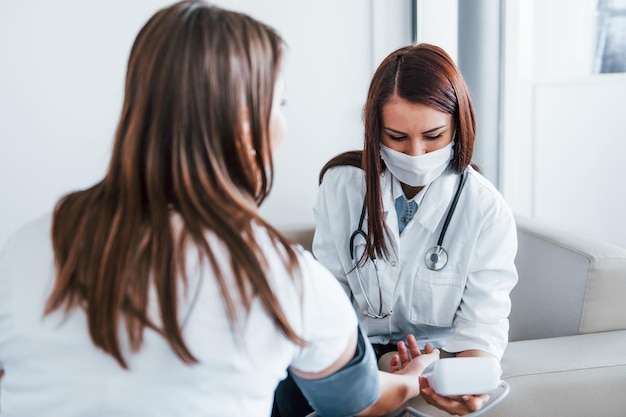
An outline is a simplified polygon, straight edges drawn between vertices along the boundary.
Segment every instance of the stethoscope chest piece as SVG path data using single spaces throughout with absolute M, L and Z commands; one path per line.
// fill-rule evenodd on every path
M 438 245 L 433 247 L 426 252 L 425 257 L 425 261 L 426 265 L 430 270 L 437 271 L 442 269 L 446 266 L 448 259 L 447 251 Z

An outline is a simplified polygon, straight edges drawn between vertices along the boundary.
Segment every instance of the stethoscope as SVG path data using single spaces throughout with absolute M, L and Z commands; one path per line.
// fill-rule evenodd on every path
M 436 245 L 426 251 L 424 260 L 427 268 L 434 271 L 438 271 L 442 269 L 447 265 L 448 259 L 447 251 L 443 247 L 443 243 L 448 227 L 456 208 L 458 201 L 467 178 L 467 172 L 464 172 L 461 176 L 459 183 L 446 217 Z M 378 313 L 376 313 L 364 288 L 358 265 L 355 261 L 354 252 L 354 241 L 359 236 L 363 237 L 367 243 L 367 234 L 363 229 L 366 207 L 364 201 L 360 217 L 358 227 L 352 234 L 349 241 L 349 245 L 350 255 L 355 267 L 360 288 L 363 294 L 369 310 L 362 312 L 368 317 L 381 319 L 393 314 L 392 309 L 383 314 L 382 297 L 382 290 L 378 270 L 376 257 L 371 258 L 374 267 L 378 287 L 379 301 Z

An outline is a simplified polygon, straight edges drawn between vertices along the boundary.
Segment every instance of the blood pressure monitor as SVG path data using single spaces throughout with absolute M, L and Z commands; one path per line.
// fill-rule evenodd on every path
M 486 357 L 458 357 L 454 358 L 445 358 L 434 362 L 426 368 L 422 375 L 427 379 L 430 387 L 438 394 L 443 396 L 460 395 L 470 395 L 489 394 L 497 389 L 500 381 L 501 371 L 499 362 L 496 358 Z
M 508 395 L 510 388 L 506 382 L 500 379 L 502 372 L 498 360 L 491 357 L 460 357 L 455 358 L 446 358 L 435 361 L 425 369 L 422 375 L 427 379 L 430 387 L 437 393 L 444 396 L 490 394 L 491 398 L 487 404 L 479 410 L 469 414 L 465 417 L 476 417 L 492 408 Z M 433 417 L 421 411 L 409 406 L 403 412 L 402 416 Z

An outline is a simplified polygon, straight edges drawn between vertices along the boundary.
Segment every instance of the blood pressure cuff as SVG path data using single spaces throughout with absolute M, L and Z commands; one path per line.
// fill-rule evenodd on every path
M 380 394 L 377 363 L 373 348 L 359 326 L 356 352 L 351 361 L 338 371 L 326 377 L 318 379 L 305 379 L 292 372 L 290 374 L 313 408 L 318 414 L 324 417 L 341 417 L 352 416 L 375 403 L 378 399 Z

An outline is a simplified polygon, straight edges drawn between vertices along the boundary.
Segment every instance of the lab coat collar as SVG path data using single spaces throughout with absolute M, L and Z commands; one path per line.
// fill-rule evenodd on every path
M 395 205 L 395 200 L 402 196 L 404 197 L 404 193 L 402 189 L 402 184 L 395 176 L 391 175 L 392 179 L 391 184 L 392 191 L 391 192 L 394 205 Z M 427 189 L 429 188 L 430 184 L 421 189 L 413 198 L 408 200 L 415 201 L 419 206 L 425 194 Z
M 424 194 L 419 206 L 414 220 L 420 223 L 421 225 L 432 233 L 437 227 L 446 213 L 456 190 L 459 179 L 459 175 L 450 166 L 445 172 L 423 190 Z M 383 207 L 385 214 L 394 208 L 395 210 L 393 190 L 398 187 L 392 187 L 393 180 L 397 181 L 390 172 L 386 171 L 381 177 L 381 184 L 383 192 Z M 387 216 L 388 221 L 392 220 Z

